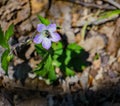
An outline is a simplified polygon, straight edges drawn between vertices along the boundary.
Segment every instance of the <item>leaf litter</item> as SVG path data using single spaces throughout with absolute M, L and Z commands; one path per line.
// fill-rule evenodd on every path
M 119 92 L 120 82 L 119 84 L 120 79 L 119 74 L 120 76 L 120 57 L 119 53 L 120 43 L 120 29 L 119 25 L 120 25 L 119 17 L 112 18 L 112 20 L 103 20 L 102 22 L 95 24 L 97 18 L 98 20 L 98 14 L 103 12 L 103 14 L 105 10 L 99 10 L 93 7 L 88 8 L 74 3 L 66 2 L 61 0 L 57 1 L 58 0 L 52 0 L 52 4 L 50 8 L 48 13 L 46 14 L 47 11 L 48 1 L 46 0 L 43 2 L 40 0 L 39 3 L 35 0 L 31 0 L 32 6 L 30 8 L 28 0 L 21 0 L 14 2 L 10 0 L 4 6 L 3 4 L 0 12 L 4 14 L 1 16 L 0 21 L 1 26 L 5 29 L 7 27 L 12 23 L 16 24 L 16 33 L 14 39 L 20 41 L 21 37 L 25 38 L 26 34 L 30 36 L 33 35 L 33 32 L 36 27 L 38 20 L 36 14 L 41 14 L 62 27 L 60 33 L 65 36 L 66 40 L 70 43 L 73 42 L 77 42 L 77 44 L 83 47 L 89 54 L 87 61 L 91 62 L 90 66 L 83 68 L 83 72 L 76 72 L 74 76 L 70 77 L 62 78 L 62 74 L 60 73 L 59 69 L 55 69 L 60 77 L 59 81 L 52 85 L 48 85 L 46 80 L 39 78 L 38 80 L 33 73 L 29 73 L 34 77 L 28 77 L 25 72 L 24 84 L 21 84 L 19 75 L 17 80 L 10 74 L 14 73 L 12 66 L 9 68 L 9 77 L 4 75 L 2 69 L 0 69 L 1 79 L 0 77 L 1 93 L 0 100 L 2 105 L 8 105 L 13 104 L 16 106 L 33 106 L 34 104 L 44 106 L 51 106 L 55 105 L 63 106 L 67 105 L 74 106 L 80 106 L 80 105 L 84 106 L 88 105 L 89 106 L 107 106 L 114 105 L 119 106 L 120 102 L 119 98 L 120 96 Z M 36 53 L 34 53 L 34 48 L 30 49 L 27 47 L 25 47 L 24 53 L 29 49 L 30 54 L 22 54 L 21 49 L 18 49 L 17 52 L 18 54 L 14 60 L 13 63 L 15 67 L 19 64 L 23 64 L 27 55 L 28 64 L 25 66 L 33 67 L 37 64 L 41 57 L 38 57 Z M 100 6 L 105 5 L 112 6 L 106 2 L 98 0 L 97 2 Z M 83 0 L 83 3 L 87 2 L 92 4 L 93 0 Z M 8 13 L 1 12 L 6 10 L 5 9 L 9 9 Z M 22 27 L 24 24 L 31 27 Z M 25 10 L 27 15 L 23 15 Z M 116 14 L 114 9 L 113 15 Z M 30 14 L 31 8 L 32 8 L 32 12 Z M 20 54 L 24 57 L 21 58 Z M 98 57 L 95 57 L 97 53 Z M 47 7 L 43 9 L 42 7 Z M 108 16 L 109 18 L 109 14 L 107 12 Z M 84 39 L 81 37 L 84 36 Z M 21 15 L 22 17 L 18 17 Z M 116 10 L 118 12 L 120 11 Z

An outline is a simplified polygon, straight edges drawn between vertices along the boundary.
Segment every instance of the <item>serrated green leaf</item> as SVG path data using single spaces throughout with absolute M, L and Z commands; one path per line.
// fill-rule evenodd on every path
M 5 50 L 1 57 L 1 65 L 6 74 L 8 73 L 8 66 L 11 59 L 10 58 L 9 53 L 10 51 L 9 50 Z
M 66 76 L 71 76 L 75 75 L 75 72 L 74 71 L 67 67 L 66 68 L 65 72 Z
M 37 74 L 37 75 L 42 77 L 46 77 L 47 73 L 47 71 L 43 68 L 34 72 Z
M 59 67 L 62 63 L 56 60 L 53 60 L 52 63 L 53 66 Z
M 67 51 L 66 49 L 66 54 L 65 65 L 67 65 L 71 59 L 72 58 L 71 55 L 72 51 L 68 49 Z
M 53 66 L 52 64 L 48 74 L 48 79 L 50 79 L 52 81 L 56 80 L 57 76 L 56 78 L 56 74 Z
M 15 25 L 11 24 L 5 33 L 5 38 L 7 42 L 14 33 L 14 26 Z
M 46 60 L 44 68 L 47 70 L 45 71 L 49 71 L 49 70 L 51 67 L 52 63 L 52 59 L 50 55 L 49 55 L 47 60 Z
M 44 56 L 47 52 L 47 50 L 43 48 L 41 44 L 36 44 L 35 46 L 36 50 L 40 56 L 44 57 Z
M 60 53 L 62 52 L 58 51 L 62 49 L 63 51 L 63 47 L 62 42 L 58 42 L 56 43 L 52 43 L 52 47 L 54 51 L 58 54 L 62 54 Z
M 67 65 L 71 59 L 75 57 L 77 55 L 72 55 L 74 54 L 78 54 L 84 49 L 75 43 L 70 43 L 72 44 L 69 44 L 66 50 L 66 54 L 65 65 Z
M 39 64 L 42 65 L 41 68 L 35 71 L 36 74 L 43 77 L 48 79 L 52 81 L 56 79 L 56 74 L 55 73 L 54 66 L 52 64 L 52 59 L 50 55 L 49 55 L 44 62 L 44 65 L 43 62 Z M 39 67 L 38 66 L 38 68 L 39 68 Z
M 53 59 L 56 60 L 63 52 L 63 46 L 61 42 L 56 42 L 58 43 L 53 43 L 52 46 L 54 55 L 53 53 Z
M 52 60 L 51 55 L 49 55 L 45 65 L 45 69 L 48 73 L 47 72 L 48 76 L 48 80 L 49 79 L 52 81 L 56 79 L 56 76 L 54 68 L 52 64 Z
M 68 45 L 67 50 L 69 50 L 73 51 L 77 53 L 80 53 L 83 49 L 83 48 L 75 43 L 72 43 Z
M 51 81 L 56 79 L 56 76 L 54 68 L 52 64 L 52 60 L 51 55 L 49 55 L 47 61 L 46 60 L 44 68 L 47 73 L 48 80 L 49 78 Z
M 0 28 L 0 46 L 2 46 L 4 48 L 9 48 L 9 46 L 4 37 L 4 31 L 3 33 L 1 26 Z
M 50 21 L 47 19 L 39 15 L 38 14 L 38 18 L 42 24 L 45 24 L 46 26 L 50 24 Z
M 41 72 L 39 71 L 43 70 L 44 66 L 45 63 L 48 57 L 48 54 L 44 55 L 44 56 L 42 60 L 38 65 L 38 67 L 36 67 L 33 71 L 38 75 L 40 75 Z

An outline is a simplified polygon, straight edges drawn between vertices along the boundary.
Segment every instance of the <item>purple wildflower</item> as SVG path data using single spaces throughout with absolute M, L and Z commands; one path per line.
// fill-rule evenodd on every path
M 37 31 L 40 33 L 36 35 L 33 41 L 34 41 L 34 43 L 38 44 L 42 43 L 43 48 L 47 49 L 48 50 L 51 46 L 51 42 L 57 42 L 61 39 L 59 34 L 56 32 L 55 33 L 56 29 L 56 24 L 51 24 L 47 26 L 46 26 L 43 24 L 38 24 L 37 27 Z

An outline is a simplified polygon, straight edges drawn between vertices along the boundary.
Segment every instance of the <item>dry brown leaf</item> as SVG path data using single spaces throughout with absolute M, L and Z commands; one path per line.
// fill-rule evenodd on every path
M 95 52 L 104 48 L 105 47 L 105 43 L 102 37 L 98 36 L 94 36 L 92 37 L 80 42 L 80 45 L 83 46 L 84 49 L 91 52 L 95 53 Z
M 118 57 L 117 61 L 120 63 L 120 57 Z
M 89 79 L 89 70 L 84 70 L 84 71 L 81 76 L 80 79 L 80 84 L 82 87 L 84 89 L 88 88 L 89 84 L 88 85 Z
M 72 26 L 76 26 L 77 20 L 78 20 L 80 16 L 81 15 L 77 13 L 73 13 L 72 16 Z
M 101 62 L 101 60 L 99 58 L 98 60 L 94 60 L 93 62 L 93 66 L 95 70 L 96 69 L 100 68 Z
M 82 40 L 82 38 L 81 33 L 78 33 L 75 37 L 75 42 L 78 43 Z
M 31 0 L 32 8 L 32 14 L 38 13 L 39 12 L 44 9 L 45 9 L 46 5 L 47 7 L 48 0 Z
M 113 35 L 110 37 L 107 45 L 106 50 L 110 55 L 115 56 L 117 55 L 118 51 L 118 50 L 120 47 L 120 18 L 118 18 L 117 22 L 116 20 L 116 25 L 114 31 L 113 30 Z
M 88 84 L 90 88 L 93 84 L 93 80 L 94 78 L 90 75 L 89 74 Z

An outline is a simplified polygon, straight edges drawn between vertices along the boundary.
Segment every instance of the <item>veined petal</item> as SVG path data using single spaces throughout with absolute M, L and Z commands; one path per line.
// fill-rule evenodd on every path
M 39 34 L 37 35 L 36 35 L 34 39 L 33 38 L 34 43 L 39 44 L 42 42 L 43 38 L 43 36 Z
M 37 30 L 38 32 L 42 32 L 42 31 L 46 30 L 46 26 L 43 24 L 38 24 L 37 26 Z
M 47 26 L 47 29 L 51 32 L 55 32 L 56 30 L 56 24 L 51 24 Z
M 51 37 L 52 35 L 51 41 L 56 42 L 58 42 L 61 38 L 59 34 L 55 32 L 52 33 L 51 31 Z
M 47 49 L 48 50 L 51 46 L 51 40 L 47 38 L 43 38 L 42 44 L 43 48 Z

